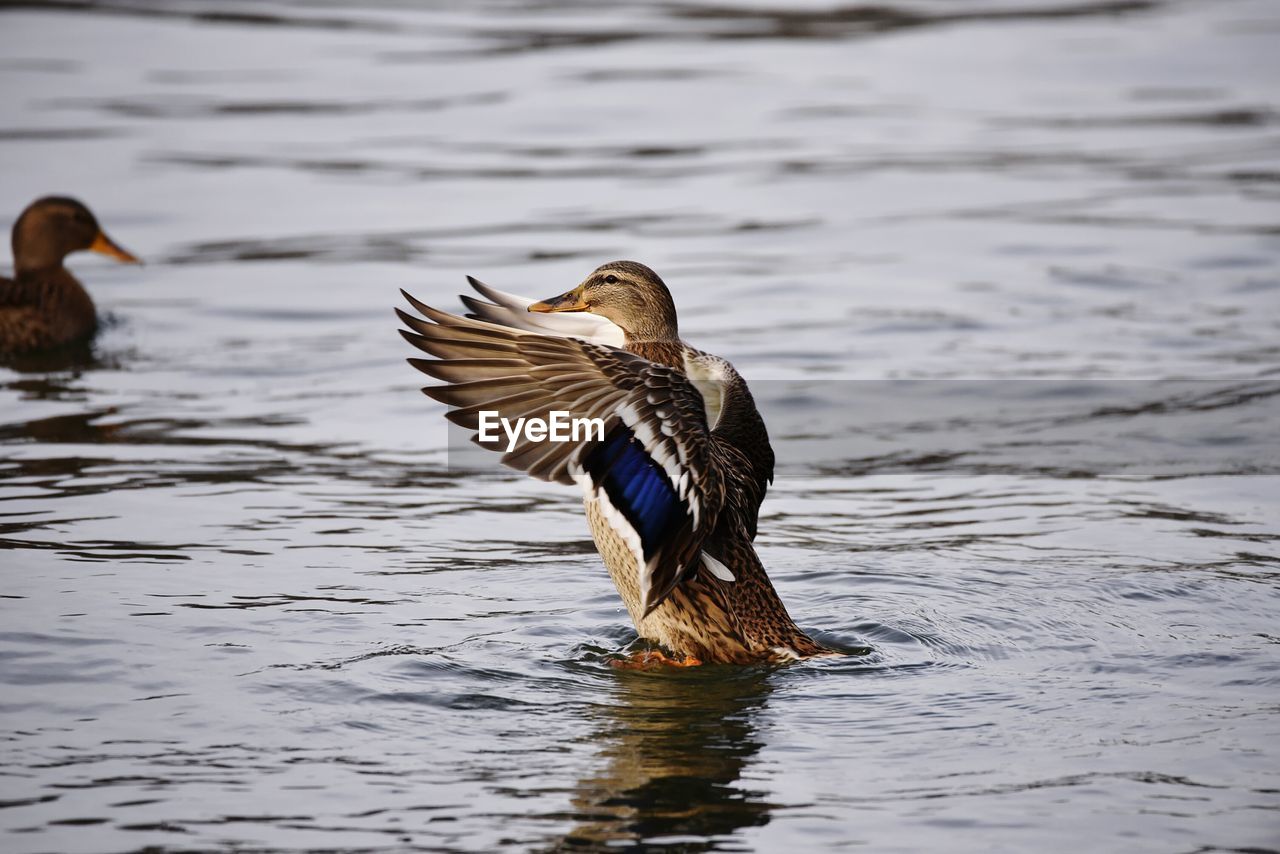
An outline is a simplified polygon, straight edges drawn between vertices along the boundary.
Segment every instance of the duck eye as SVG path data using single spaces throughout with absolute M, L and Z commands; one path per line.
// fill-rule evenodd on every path
M 616 275 L 609 274 L 604 279 L 605 284 L 616 284 L 620 281 Z

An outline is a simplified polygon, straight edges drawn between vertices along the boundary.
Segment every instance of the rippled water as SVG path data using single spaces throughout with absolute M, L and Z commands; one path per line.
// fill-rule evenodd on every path
M 742 850 L 1191 851 L 1280 849 L 1280 458 L 1273 435 L 1280 392 L 1280 8 L 1267 0 L 904 3 L 831 7 L 757 3 L 121 3 L 0 3 L 0 226 L 38 194 L 74 192 L 147 267 L 74 259 L 109 322 L 90 349 L 0 367 L 0 681 L 0 845 L 5 851 L 262 850 Z M 573 491 L 450 463 L 443 417 L 420 393 L 391 313 L 401 287 L 447 307 L 468 273 L 533 297 L 560 293 L 601 261 L 643 259 L 672 285 L 686 338 L 733 360 L 770 404 L 782 472 L 762 511 L 760 553 L 798 622 L 853 656 L 774 669 L 710 668 L 678 673 L 621 673 L 607 664 L 636 640 L 590 541 Z M 947 419 L 890 380 L 927 380 Z

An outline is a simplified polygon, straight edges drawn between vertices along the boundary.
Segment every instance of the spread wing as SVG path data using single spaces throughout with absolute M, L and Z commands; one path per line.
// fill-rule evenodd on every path
M 531 313 L 526 309 L 534 300 L 498 290 L 468 275 L 468 282 L 485 300 L 462 294 L 460 298 L 469 310 L 467 317 L 507 327 L 551 335 L 582 338 L 591 342 L 619 348 L 625 346 L 625 336 L 622 329 L 604 317 L 588 313 Z
M 601 419 L 600 430 L 580 430 L 575 438 L 563 442 L 521 434 L 516 445 L 502 456 L 502 463 L 548 481 L 579 484 L 604 507 L 606 518 L 635 554 L 644 614 L 657 607 L 683 577 L 699 565 L 703 543 L 713 530 L 726 500 L 722 463 L 708 426 L 701 396 L 681 372 L 620 350 L 576 337 L 560 337 L 452 315 L 405 296 L 421 317 L 396 309 L 408 330 L 400 330 L 407 341 L 434 358 L 408 360 L 419 370 L 447 384 L 422 389 L 427 395 L 452 407 L 446 417 L 465 428 L 478 431 L 482 420 L 537 418 L 549 423 L 557 412 L 565 419 Z M 499 442 L 474 440 L 483 447 L 505 451 L 507 438 L 499 431 Z M 712 563 L 705 563 L 713 574 L 724 577 Z

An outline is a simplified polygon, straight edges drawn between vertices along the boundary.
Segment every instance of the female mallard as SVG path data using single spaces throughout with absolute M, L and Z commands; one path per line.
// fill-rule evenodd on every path
M 572 291 L 538 303 L 498 291 L 471 278 L 471 285 L 490 302 L 463 296 L 472 313 L 465 318 L 434 309 L 404 294 L 426 320 L 399 311 L 407 341 L 436 358 L 409 360 L 417 369 L 448 384 L 423 389 L 430 397 L 454 407 L 446 417 L 467 429 L 478 430 L 482 411 L 516 423 L 517 418 L 600 418 L 604 436 L 581 430 L 582 441 L 553 442 L 519 435 L 509 450 L 506 436 L 498 445 L 503 463 L 548 481 L 580 484 L 594 541 L 640 635 L 683 657 L 681 664 L 778 661 L 831 653 L 804 634 L 789 616 L 752 547 L 761 500 L 773 476 L 774 454 L 748 386 L 727 361 L 688 346 L 679 338 L 673 299 L 661 279 L 642 263 L 620 261 L 602 265 Z
M 12 228 L 15 275 L 13 279 L 0 277 L 0 354 L 13 354 L 56 347 L 89 336 L 97 327 L 95 305 L 82 285 L 63 265 L 65 257 L 72 252 L 86 249 L 104 254 L 125 262 L 138 263 L 138 259 L 108 238 L 86 206 L 70 197 L 44 197 L 28 205 Z

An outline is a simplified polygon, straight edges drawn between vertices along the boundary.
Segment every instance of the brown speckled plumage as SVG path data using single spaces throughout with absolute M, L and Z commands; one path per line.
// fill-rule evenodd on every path
M 125 261 L 136 262 L 135 258 L 112 242 L 101 230 L 91 212 L 82 204 L 72 199 L 60 197 L 47 197 L 30 204 L 13 226 L 12 242 L 15 264 L 15 278 L 0 277 L 0 355 L 12 355 L 57 347 L 86 338 L 98 328 L 95 305 L 84 287 L 62 264 L 67 254 L 81 250 L 93 250 Z
M 705 663 L 749 663 L 819 655 L 830 652 L 813 641 L 797 627 L 783 605 L 749 541 L 739 532 L 726 532 L 707 548 L 733 571 L 736 581 L 726 582 L 704 572 L 685 580 L 645 618 L 640 603 L 640 595 L 630 549 L 602 516 L 598 502 L 588 498 L 584 500 L 589 526 L 598 550 L 639 634 L 682 656 L 691 656 Z
M 83 286 L 64 268 L 23 273 L 15 279 L 0 278 L 0 353 L 11 354 L 51 348 L 87 337 L 93 333 L 97 325 L 95 306 Z
M 401 334 L 435 359 L 409 360 L 422 371 L 449 384 L 424 389 L 431 397 L 451 405 L 450 420 L 475 430 L 481 410 L 497 410 L 503 417 L 540 416 L 561 409 L 576 417 L 604 417 L 608 436 L 623 428 L 681 496 L 681 525 L 667 524 L 661 549 L 653 550 L 627 515 L 628 505 L 615 506 L 605 489 L 607 473 L 595 470 L 601 441 L 566 444 L 527 441 L 504 455 L 503 463 L 545 479 L 583 485 L 586 516 L 598 550 L 640 635 L 675 653 L 707 663 L 752 663 L 833 654 L 798 629 L 778 596 L 753 547 L 759 507 L 773 475 L 774 458 L 765 427 L 744 381 L 726 361 L 689 347 L 678 337 L 674 306 L 664 283 L 648 268 L 634 262 L 613 262 L 599 268 L 572 292 L 535 304 L 472 282 L 492 303 L 465 298 L 474 319 L 459 318 L 408 298 L 426 320 L 399 312 L 412 331 Z M 549 321 L 525 316 L 524 308 L 536 313 L 587 312 L 609 320 L 603 327 L 566 319 L 561 332 Z

